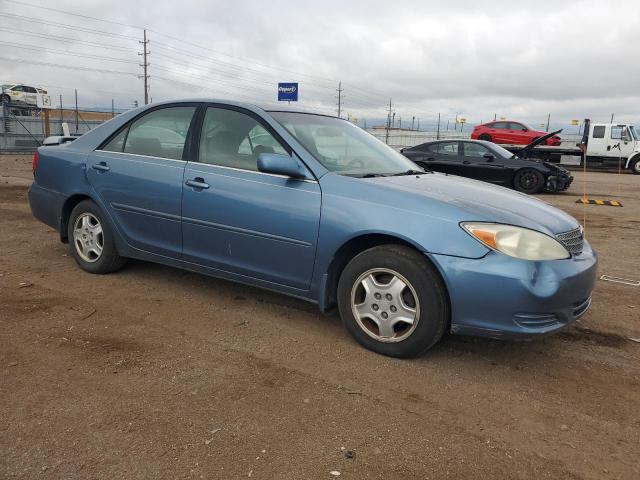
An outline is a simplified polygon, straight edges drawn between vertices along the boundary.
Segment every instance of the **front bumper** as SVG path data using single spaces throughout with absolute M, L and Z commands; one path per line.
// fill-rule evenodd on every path
M 520 260 L 493 251 L 480 259 L 470 259 L 440 255 L 429 255 L 442 273 L 449 292 L 451 306 L 451 333 L 488 337 L 499 339 L 514 339 L 527 340 L 555 332 L 576 320 L 587 310 L 591 302 L 591 294 L 595 284 L 597 267 L 597 256 L 585 240 L 583 253 L 566 260 L 546 261 L 539 262 Z
M 568 189 L 573 181 L 573 176 L 569 174 L 561 174 L 559 175 L 548 175 L 546 182 L 546 190 L 549 192 L 553 192 L 564 191 Z

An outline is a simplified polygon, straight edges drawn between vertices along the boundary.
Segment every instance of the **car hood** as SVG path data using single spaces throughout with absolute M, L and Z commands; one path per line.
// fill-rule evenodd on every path
M 576 219 L 549 204 L 531 196 L 502 187 L 471 179 L 439 173 L 428 173 L 421 175 L 412 175 L 393 177 L 377 177 L 364 180 L 379 187 L 396 190 L 427 199 L 443 203 L 458 210 L 459 221 L 481 221 L 509 224 L 545 232 L 553 235 L 577 228 L 579 224 Z

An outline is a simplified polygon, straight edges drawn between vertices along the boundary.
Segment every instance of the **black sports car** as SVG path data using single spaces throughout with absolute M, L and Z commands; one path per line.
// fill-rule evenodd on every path
M 402 149 L 401 153 L 422 167 L 431 170 L 480 180 L 505 186 L 529 194 L 545 191 L 550 192 L 563 191 L 569 188 L 574 177 L 565 169 L 558 165 L 533 159 L 520 158 L 498 145 L 487 141 L 473 140 L 440 140 L 427 142 L 416 146 Z M 540 142 L 536 141 L 523 149 L 525 153 Z

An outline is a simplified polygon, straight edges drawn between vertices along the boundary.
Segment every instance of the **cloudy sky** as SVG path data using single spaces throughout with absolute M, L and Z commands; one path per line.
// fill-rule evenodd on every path
M 551 113 L 552 123 L 571 131 L 570 120 L 588 117 L 607 122 L 613 112 L 617 121 L 640 122 L 640 2 L 624 0 L 609 4 L 601 1 L 424 1 L 305 1 L 183 0 L 179 2 L 138 1 L 0 0 L 0 81 L 41 85 L 67 105 L 73 101 L 73 88 L 77 88 L 81 107 L 110 107 L 112 97 L 117 107 L 126 108 L 143 97 L 138 39 L 142 40 L 142 27 L 149 29 L 150 91 L 153 101 L 190 97 L 234 98 L 269 106 L 275 102 L 277 81 L 300 82 L 300 109 L 335 113 L 338 81 L 342 81 L 344 100 L 343 113 L 369 120 L 369 125 L 384 117 L 391 97 L 396 118 L 408 126 L 414 116 L 424 126 L 432 125 L 440 111 L 444 123 L 458 114 L 472 124 L 502 117 L 522 120 L 537 128 Z

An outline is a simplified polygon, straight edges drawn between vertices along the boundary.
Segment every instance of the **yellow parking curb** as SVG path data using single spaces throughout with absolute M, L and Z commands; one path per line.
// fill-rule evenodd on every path
M 583 197 L 576 200 L 576 203 L 588 204 L 603 205 L 608 206 L 623 207 L 622 203 L 618 201 L 613 200 L 593 199 L 585 198 Z

